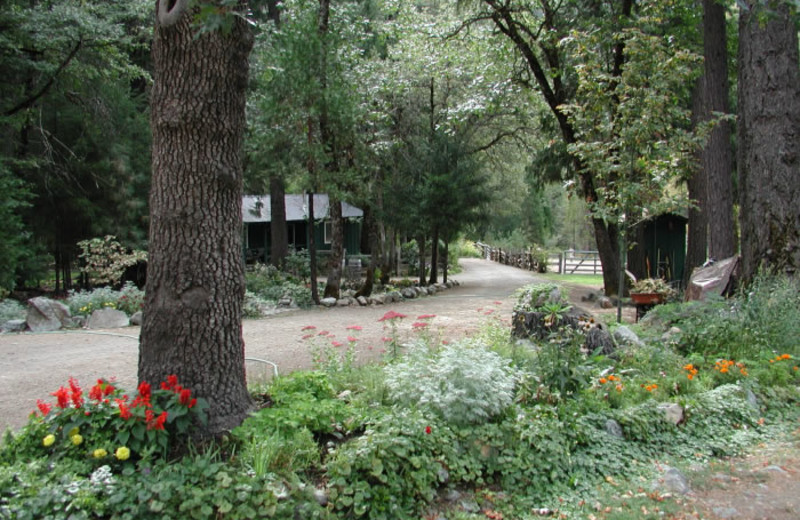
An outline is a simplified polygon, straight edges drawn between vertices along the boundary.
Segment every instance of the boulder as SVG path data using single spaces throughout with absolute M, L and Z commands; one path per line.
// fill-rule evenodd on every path
M 57 331 L 63 327 L 69 327 L 73 326 L 71 318 L 71 314 L 68 307 L 60 302 L 43 297 L 37 297 L 28 300 L 28 304 L 27 323 L 30 330 L 34 332 Z
M 680 495 L 685 495 L 691 492 L 691 488 L 687 479 L 678 469 L 667 466 L 664 466 L 662 474 L 652 486 L 653 490 L 665 492 Z
M 658 409 L 663 410 L 665 420 L 677 426 L 684 421 L 684 411 L 682 406 L 676 403 L 662 403 L 658 405 Z
M 611 298 L 604 296 L 602 296 L 597 300 L 599 307 L 605 309 L 609 309 L 614 307 L 614 304 Z
M 135 313 L 130 317 L 130 321 L 131 325 L 141 326 L 143 318 L 143 315 L 141 311 L 139 311 Z
M 347 307 L 351 305 L 352 301 L 349 297 L 343 297 L 345 298 L 341 298 L 336 301 L 336 306 L 339 307 Z
M 621 344 L 629 345 L 643 348 L 644 344 L 636 334 L 629 328 L 627 326 L 621 325 L 614 330 L 613 336 L 616 341 Z
M 86 324 L 87 328 L 92 329 L 105 329 L 126 327 L 130 325 L 130 321 L 128 317 L 124 312 L 115 309 L 107 308 L 95 310 L 90 316 Z
M 608 419 L 605 424 L 605 431 L 611 436 L 620 438 L 624 438 L 623 430 L 620 424 L 616 420 L 612 419 Z
M 329 298 L 324 298 L 320 300 L 320 304 L 325 307 L 332 307 L 336 305 L 337 303 L 337 299 L 332 297 L 327 297 Z
M 410 288 L 406 288 L 401 291 L 402 298 L 411 299 L 416 298 L 418 293 L 414 289 Z
M 360 306 L 367 306 L 369 302 L 365 296 L 359 296 L 355 298 L 357 302 Z

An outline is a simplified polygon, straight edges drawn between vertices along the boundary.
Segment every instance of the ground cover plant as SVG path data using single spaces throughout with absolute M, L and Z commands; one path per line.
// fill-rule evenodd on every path
M 766 278 L 747 292 L 729 301 L 665 306 L 639 329 L 642 345 L 621 345 L 611 357 L 581 351 L 581 332 L 556 331 L 550 338 L 524 345 L 511 342 L 507 326 L 497 319 L 467 341 L 448 342 L 420 332 L 400 349 L 386 348 L 385 361 L 357 367 L 346 352 L 357 347 L 357 326 L 347 327 L 354 340 L 319 353 L 315 369 L 288 374 L 251 390 L 260 407 L 241 425 L 214 446 L 186 445 L 193 422 L 202 420 L 203 404 L 175 378 L 129 393 L 102 379 L 85 394 L 76 380 L 53 392 L 51 403 L 43 400 L 25 428 L 7 436 L 0 451 L 0 518 L 363 518 L 368 519 L 615 518 L 613 511 L 630 511 L 630 518 L 677 518 L 682 505 L 651 486 L 660 465 L 683 467 L 740 453 L 757 442 L 770 442 L 796 425 L 800 358 L 796 344 L 760 342 L 701 342 L 695 351 L 689 343 L 698 326 L 741 329 L 746 315 L 749 338 L 771 337 L 773 318 L 751 308 L 795 295 L 784 280 Z M 521 293 L 519 306 L 530 306 L 533 293 L 551 296 L 556 288 L 550 286 Z M 798 305 L 771 308 L 785 319 L 798 319 Z M 398 319 L 414 318 L 391 311 L 384 316 L 388 335 Z M 668 420 L 664 405 L 681 406 L 680 421 Z M 328 340 L 310 325 L 298 333 L 314 339 Z M 696 316 L 723 316 L 712 324 Z M 415 323 L 425 323 L 432 317 L 422 314 Z

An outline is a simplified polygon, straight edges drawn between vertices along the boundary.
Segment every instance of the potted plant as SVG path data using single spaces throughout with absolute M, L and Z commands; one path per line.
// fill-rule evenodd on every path
M 666 281 L 660 278 L 646 278 L 634 282 L 632 286 L 630 295 L 632 300 L 639 305 L 650 305 L 662 303 L 669 297 L 674 295 L 675 291 L 669 285 Z

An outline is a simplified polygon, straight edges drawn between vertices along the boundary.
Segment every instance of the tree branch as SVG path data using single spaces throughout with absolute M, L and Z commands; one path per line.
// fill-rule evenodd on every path
M 49 90 L 54 83 L 59 74 L 67 67 L 80 49 L 83 43 L 83 39 L 79 39 L 72 50 L 67 56 L 47 82 L 35 93 L 12 108 L 3 114 L 7 117 L 12 116 L 20 111 L 30 107 Z

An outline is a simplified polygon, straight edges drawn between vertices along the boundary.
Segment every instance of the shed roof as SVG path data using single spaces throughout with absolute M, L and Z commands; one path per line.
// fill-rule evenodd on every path
M 244 195 L 242 203 L 242 217 L 244 223 L 271 222 L 271 203 L 270 194 L 264 195 Z M 308 196 L 299 194 L 285 194 L 286 222 L 307 220 L 308 215 Z M 315 219 L 327 218 L 329 214 L 329 198 L 327 194 L 314 194 L 314 211 Z M 343 218 L 349 218 L 362 217 L 364 211 L 344 201 L 342 207 Z

